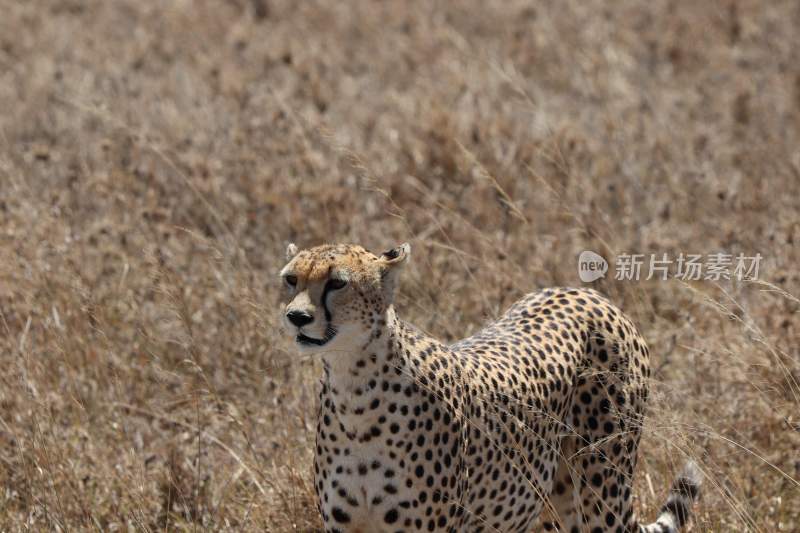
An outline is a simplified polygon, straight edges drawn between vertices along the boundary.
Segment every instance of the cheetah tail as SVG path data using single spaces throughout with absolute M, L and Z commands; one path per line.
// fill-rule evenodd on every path
M 689 461 L 685 466 L 680 476 L 674 480 L 667 500 L 661 509 L 657 519 L 655 523 L 640 526 L 639 533 L 674 533 L 679 531 L 687 522 L 691 513 L 691 507 L 699 498 L 702 476 L 696 463 Z

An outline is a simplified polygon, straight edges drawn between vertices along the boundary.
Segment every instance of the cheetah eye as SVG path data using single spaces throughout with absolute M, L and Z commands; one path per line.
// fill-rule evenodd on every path
M 288 276 L 284 276 L 284 280 L 287 285 L 291 288 L 295 287 L 297 283 L 297 277 L 292 275 L 286 275 Z
M 327 282 L 326 286 L 326 290 L 338 290 L 344 288 L 348 283 L 344 280 L 332 278 Z

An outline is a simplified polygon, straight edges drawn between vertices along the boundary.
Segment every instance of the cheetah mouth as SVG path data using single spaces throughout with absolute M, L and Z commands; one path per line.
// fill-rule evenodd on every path
M 329 325 L 326 328 L 325 333 L 323 338 L 318 338 L 310 337 L 300 332 L 296 335 L 296 342 L 302 345 L 323 346 L 326 344 L 336 336 L 337 330 L 333 326 Z

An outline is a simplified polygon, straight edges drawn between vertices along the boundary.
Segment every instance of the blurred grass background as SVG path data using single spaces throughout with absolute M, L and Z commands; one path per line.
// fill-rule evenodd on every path
M 692 531 L 800 531 L 800 251 L 800 32 L 800 4 L 789 0 L 633 1 L 295 2 L 285 0 L 136 2 L 0 0 L 0 402 L 0 530 L 216 530 L 319 531 L 310 469 L 320 368 L 312 361 L 299 361 L 279 327 L 280 270 L 286 243 L 358 242 L 377 251 L 408 239 L 414 251 L 398 295 L 400 315 L 439 337 L 452 341 L 473 332 L 526 292 L 548 285 L 578 285 L 577 255 L 588 248 L 611 258 L 620 253 L 762 253 L 760 283 L 616 282 L 611 276 L 594 284 L 633 317 L 651 345 L 654 371 L 652 400 L 636 481 L 636 507 L 644 520 L 653 518 L 675 469 L 689 456 L 698 459 L 708 480 Z

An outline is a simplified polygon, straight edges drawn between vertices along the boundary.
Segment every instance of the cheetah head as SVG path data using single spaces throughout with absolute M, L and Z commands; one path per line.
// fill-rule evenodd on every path
M 293 243 L 287 247 L 287 264 L 280 272 L 289 300 L 283 309 L 285 324 L 301 351 L 333 353 L 360 350 L 368 344 L 385 322 L 385 313 L 392 303 L 397 274 L 410 253 L 410 246 L 406 243 L 382 253 L 379 257 L 357 245 L 324 245 L 300 251 Z

